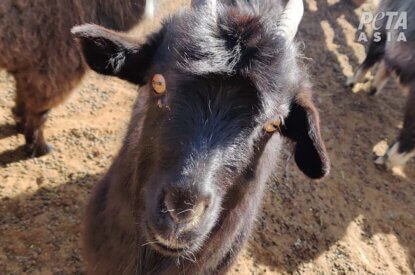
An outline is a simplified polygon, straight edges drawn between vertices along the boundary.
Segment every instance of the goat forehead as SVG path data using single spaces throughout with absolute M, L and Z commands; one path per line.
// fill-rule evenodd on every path
M 227 77 L 215 75 L 211 76 L 197 77 L 190 80 L 183 81 L 177 85 L 176 90 L 171 91 L 171 99 L 170 99 L 172 114 L 176 117 L 185 119 L 189 118 L 196 123 L 203 123 L 206 127 L 227 121 L 230 123 L 242 124 L 250 123 L 260 111 L 262 104 L 260 94 L 249 80 L 238 77 Z
M 188 156 L 200 158 L 204 153 L 211 157 L 213 152 L 217 149 L 224 151 L 236 150 L 235 144 L 246 144 L 248 138 L 252 131 L 261 125 L 256 121 L 261 115 L 261 103 L 257 91 L 248 84 L 237 86 L 233 83 L 239 81 L 232 81 L 226 84 L 216 81 L 214 77 L 211 81 L 207 80 L 201 81 L 201 83 L 207 82 L 211 84 L 205 85 L 196 84 L 192 81 L 186 83 L 186 87 L 173 92 L 170 102 L 170 111 L 166 113 L 166 117 L 161 123 L 161 128 L 162 132 L 160 136 L 161 144 L 164 144 L 163 149 L 168 154 L 176 154 L 180 158 L 185 158 Z M 180 143 L 180 148 L 174 145 Z
M 253 116 L 259 112 L 263 104 L 260 91 L 258 91 L 254 85 L 249 79 L 235 76 L 221 75 L 206 75 L 202 76 L 188 75 L 184 75 L 167 73 L 166 78 L 167 88 L 167 92 L 164 100 L 171 111 L 167 113 L 171 119 L 191 119 L 195 122 L 200 123 L 202 121 L 206 123 L 210 122 L 215 119 L 220 122 L 221 117 L 231 115 L 233 119 L 244 118 L 248 115 Z
M 158 58 L 154 64 L 155 70 L 172 72 L 180 77 L 184 75 L 203 76 L 214 74 L 232 77 L 243 77 L 250 80 L 260 94 L 272 94 L 272 101 L 276 106 L 286 103 L 287 99 L 293 96 L 294 91 L 293 86 L 298 86 L 298 80 L 305 81 L 305 77 L 297 63 L 297 46 L 293 43 L 284 40 L 273 31 L 276 19 L 263 15 L 259 16 L 257 12 L 222 7 L 216 20 L 207 15 L 197 12 L 184 13 L 174 17 L 164 24 L 164 38 L 158 50 Z M 176 85 L 175 77 L 168 85 L 174 89 Z
M 279 115 L 285 117 L 288 113 L 291 100 L 298 90 L 298 82 L 294 84 L 297 86 L 284 86 L 285 83 L 270 82 L 269 89 L 266 85 L 260 86 L 254 81 L 247 77 L 223 74 L 210 74 L 201 76 L 189 75 L 184 76 L 175 74 L 173 77 L 168 77 L 167 86 L 172 88 L 167 92 L 168 102 L 172 110 L 171 114 L 177 115 L 179 118 L 186 119 L 190 118 L 194 122 L 202 122 L 208 126 L 216 122 L 220 122 L 224 119 L 233 125 L 244 124 L 261 121 L 264 116 L 268 119 L 272 116 Z M 262 83 L 269 84 L 268 80 L 263 80 Z M 278 77 L 271 78 L 271 81 Z M 270 85 L 278 84 L 274 86 Z
M 263 16 L 256 14 L 253 10 L 241 9 L 222 6 L 217 17 L 211 14 L 202 14 L 201 12 L 185 13 L 172 19 L 165 25 L 166 31 L 165 44 L 162 53 L 169 52 L 170 64 L 173 64 L 182 71 L 193 74 L 222 73 L 247 75 L 268 66 L 280 64 L 279 59 L 283 58 L 284 49 L 283 45 L 285 41 L 281 40 L 272 29 L 275 22 Z

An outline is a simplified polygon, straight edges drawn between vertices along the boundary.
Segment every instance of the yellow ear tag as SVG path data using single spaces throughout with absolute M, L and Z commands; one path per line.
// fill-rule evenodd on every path
M 281 119 L 276 119 L 276 120 L 269 122 L 264 125 L 264 130 L 268 133 L 272 133 L 280 129 L 281 123 Z
M 155 74 L 153 77 L 152 82 L 152 86 L 155 92 L 160 95 L 165 93 L 166 91 L 166 82 L 164 76 L 160 74 Z

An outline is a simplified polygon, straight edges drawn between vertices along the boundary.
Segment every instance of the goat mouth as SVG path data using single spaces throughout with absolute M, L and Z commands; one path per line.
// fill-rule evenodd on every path
M 149 244 L 152 248 L 161 253 L 168 256 L 178 256 L 185 253 L 188 249 L 185 247 L 172 247 L 159 240 L 160 238 L 157 237 L 157 234 L 153 233 L 153 232 L 148 224 L 146 226 L 147 235 L 147 239 L 155 239 L 150 237 L 151 236 L 155 236 L 156 241 L 149 241 Z
M 157 251 L 163 254 L 170 256 L 177 256 L 185 253 L 186 249 L 182 248 L 172 248 L 160 243 L 156 242 L 155 243 L 151 243 L 151 246 Z

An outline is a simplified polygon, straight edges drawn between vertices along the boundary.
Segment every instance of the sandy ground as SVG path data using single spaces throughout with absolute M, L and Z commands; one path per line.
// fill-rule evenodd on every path
M 286 172 L 280 181 L 270 184 L 254 234 L 230 274 L 415 274 L 415 163 L 411 161 L 400 176 L 377 170 L 373 164 L 373 148 L 380 142 L 392 143 L 401 125 L 405 97 L 391 80 L 385 92 L 373 99 L 364 92 L 366 85 L 361 85 L 353 92 L 344 85 L 345 79 L 365 56 L 365 45 L 356 43 L 355 34 L 361 10 L 373 8 L 372 0 L 357 10 L 344 1 L 326 0 L 306 0 L 306 12 L 298 36 L 315 86 L 316 100 L 322 115 L 322 130 L 332 161 L 332 173 L 324 182 L 312 182 L 299 173 L 292 161 L 288 162 Z M 53 154 L 37 159 L 27 159 L 23 151 L 24 137 L 16 134 L 10 110 L 13 104 L 14 80 L 3 71 L 0 78 L 0 274 L 82 274 L 84 270 L 79 241 L 80 226 L 86 201 L 91 188 L 105 172 L 118 149 L 126 128 L 131 107 L 136 94 L 136 88 L 124 82 L 90 73 L 66 103 L 53 111 L 46 129 L 46 136 L 55 148 Z M 148 21 L 133 32 L 140 36 L 158 25 Z M 178 1 L 169 1 L 174 6 Z

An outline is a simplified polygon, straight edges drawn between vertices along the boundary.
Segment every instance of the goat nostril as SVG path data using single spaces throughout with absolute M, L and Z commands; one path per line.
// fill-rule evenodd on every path
M 164 198 L 164 203 L 162 212 L 163 211 L 165 213 L 169 213 L 175 210 L 173 204 L 172 198 L 171 198 L 170 194 L 166 194 Z
M 203 200 L 196 203 L 192 203 L 185 200 L 178 199 L 174 198 L 170 193 L 167 193 L 164 199 L 164 208 L 165 208 L 163 212 L 168 214 L 172 219 L 176 223 L 186 223 L 199 218 L 204 212 L 207 206 L 205 201 Z

